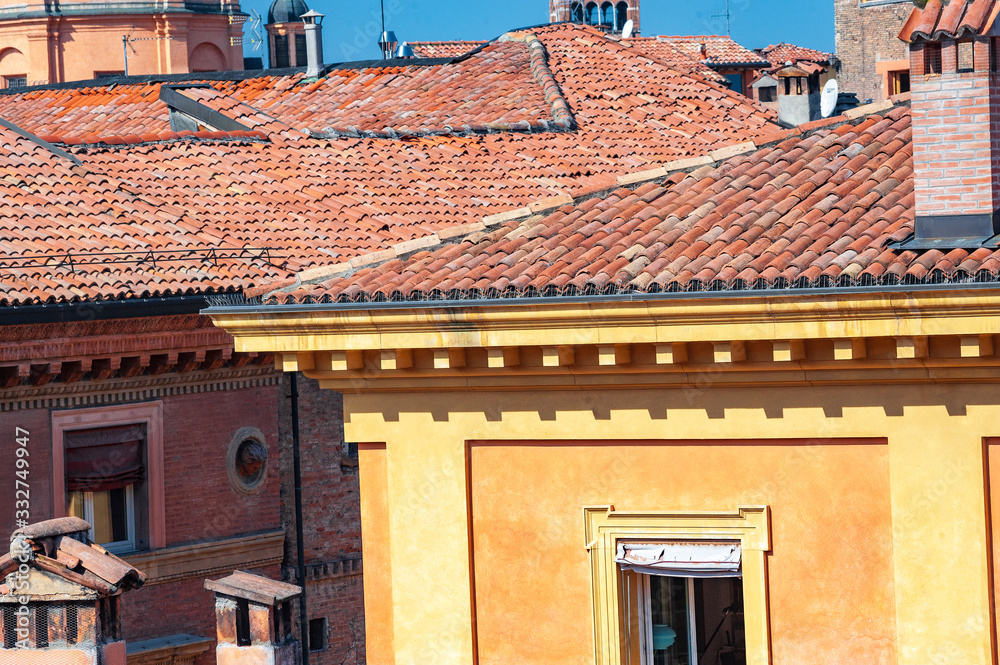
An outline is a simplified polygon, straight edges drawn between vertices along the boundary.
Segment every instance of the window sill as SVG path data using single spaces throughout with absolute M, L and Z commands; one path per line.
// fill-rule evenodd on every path
M 196 577 L 203 577 L 236 569 L 257 568 L 282 563 L 284 543 L 284 532 L 279 530 L 265 533 L 167 548 L 123 556 L 126 561 L 147 575 L 147 586 Z

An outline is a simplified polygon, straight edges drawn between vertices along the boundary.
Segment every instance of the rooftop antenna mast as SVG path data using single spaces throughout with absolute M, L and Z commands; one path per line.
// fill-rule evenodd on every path
M 174 38 L 170 36 L 154 37 L 131 38 L 131 30 L 129 33 L 122 36 L 124 61 L 124 77 L 129 75 L 128 59 L 129 57 L 129 50 L 133 42 L 150 41 L 158 41 L 173 40 Z M 132 49 L 133 53 L 135 50 L 133 47 Z
M 730 25 L 731 17 L 730 4 L 730 0 L 726 0 L 726 10 L 724 14 L 719 14 L 713 15 L 713 18 L 726 18 L 726 32 L 727 36 L 731 36 L 731 30 Z

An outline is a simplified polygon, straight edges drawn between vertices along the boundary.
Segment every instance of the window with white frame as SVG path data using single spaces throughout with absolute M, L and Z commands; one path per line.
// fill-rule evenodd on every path
M 78 516 L 91 524 L 90 538 L 111 552 L 124 553 L 146 548 L 148 542 L 146 484 L 146 428 L 143 423 L 119 426 L 64 431 L 67 515 Z
M 745 665 L 747 661 L 740 565 L 740 546 L 735 543 L 714 543 L 648 542 L 644 543 L 619 543 L 615 560 L 620 570 L 626 614 L 624 618 L 626 665 Z

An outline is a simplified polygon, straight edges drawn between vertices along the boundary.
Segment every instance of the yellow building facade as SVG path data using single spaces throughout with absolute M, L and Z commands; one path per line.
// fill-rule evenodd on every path
M 767 298 L 668 298 L 613 302 L 403 307 L 308 305 L 269 308 L 269 312 L 216 308 L 213 319 L 233 334 L 239 351 L 277 351 L 284 371 L 299 371 L 344 394 L 346 437 L 360 444 L 368 652 L 370 663 L 640 663 L 634 577 L 616 568 L 614 546 L 625 541 L 735 542 L 742 546 L 742 621 L 746 663 L 994 663 L 995 653 L 993 487 L 1000 471 L 996 339 L 1000 331 L 998 291 L 953 289 Z

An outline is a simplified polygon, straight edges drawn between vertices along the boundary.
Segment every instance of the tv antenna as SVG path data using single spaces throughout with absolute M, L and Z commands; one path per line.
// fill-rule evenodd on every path
M 726 10 L 724 14 L 716 14 L 711 17 L 714 18 L 726 18 L 726 32 L 727 36 L 731 36 L 730 22 L 731 22 L 730 0 L 726 0 Z
M 129 33 L 122 36 L 124 63 L 124 76 L 129 76 L 128 66 L 129 50 L 131 49 L 132 53 L 136 52 L 132 44 L 136 42 L 151 41 L 160 41 L 173 40 L 174 38 L 169 36 L 157 37 L 151 37 L 133 38 L 130 31 Z

